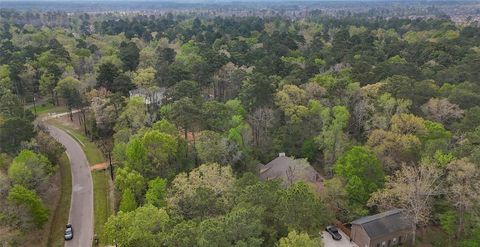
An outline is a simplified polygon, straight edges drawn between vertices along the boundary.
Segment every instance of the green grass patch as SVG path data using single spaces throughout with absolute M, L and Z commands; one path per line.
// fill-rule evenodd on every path
M 78 142 L 79 142 L 86 155 L 90 165 L 94 165 L 105 161 L 102 153 L 95 144 L 80 131 L 63 125 L 58 121 L 51 121 L 52 124 L 68 133 L 71 136 Z
M 99 238 L 100 244 L 104 244 L 105 242 L 103 234 L 103 225 L 107 222 L 108 218 L 113 212 L 113 210 L 110 206 L 109 197 L 109 176 L 107 171 L 93 171 L 92 175 L 94 187 L 94 201 L 95 233 Z
M 36 106 L 36 111 L 37 115 L 41 115 L 52 112 L 64 112 L 68 110 L 64 107 L 66 106 L 56 106 L 52 104 L 48 103 L 47 104 Z M 33 112 L 34 112 L 34 108 L 32 107 L 28 108 Z
M 91 142 L 87 137 L 77 131 L 72 129 L 73 130 L 67 130 L 67 133 L 71 135 L 74 138 L 81 144 L 82 148 L 84 151 L 90 164 L 93 165 L 104 162 L 104 160 L 103 156 L 101 152 L 97 147 L 95 143 Z
M 61 178 L 60 198 L 55 210 L 53 213 L 53 217 L 50 230 L 50 234 L 48 238 L 48 242 L 47 246 L 55 247 L 64 245 L 63 232 L 65 228 L 65 224 L 68 222 L 72 188 L 72 182 L 71 169 L 70 164 L 68 158 L 65 153 L 61 157 L 59 163 L 59 170 Z

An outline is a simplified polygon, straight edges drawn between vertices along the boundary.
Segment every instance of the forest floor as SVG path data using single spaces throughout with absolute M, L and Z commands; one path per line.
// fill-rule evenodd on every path
M 109 216 L 113 214 L 113 194 L 112 192 L 113 188 L 108 171 L 104 170 L 93 170 L 92 174 L 94 194 L 94 226 L 95 228 L 94 233 L 99 239 L 99 245 L 102 246 L 105 242 L 103 232 L 103 227 Z M 97 164 L 105 162 L 102 152 L 98 148 L 95 143 L 90 140 L 84 133 L 82 127 L 79 123 L 77 114 L 74 114 L 73 121 L 71 121 L 68 115 L 53 119 L 48 120 L 49 123 L 65 131 L 79 143 L 84 151 L 91 166 L 93 167 Z
M 418 230 L 418 235 L 416 247 L 430 247 L 441 246 L 445 247 L 454 246 L 456 245 L 448 241 L 448 236 L 442 231 L 440 227 L 436 226 L 429 226 L 429 227 Z

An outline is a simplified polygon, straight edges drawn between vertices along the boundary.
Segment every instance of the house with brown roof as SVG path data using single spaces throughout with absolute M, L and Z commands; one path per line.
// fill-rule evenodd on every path
M 265 165 L 261 164 L 258 165 L 259 178 L 265 181 L 275 179 L 280 179 L 285 187 L 286 187 L 298 181 L 302 181 L 312 186 L 312 187 L 316 192 L 320 192 L 323 188 L 323 183 L 324 179 L 309 163 L 306 159 L 296 159 L 286 156 L 285 153 L 280 153 L 278 157 L 266 164 Z
M 384 247 L 397 246 L 406 243 L 412 239 L 412 225 L 404 213 L 404 211 L 400 209 L 395 209 L 374 215 L 363 217 L 352 222 L 351 223 L 352 225 L 350 237 L 359 247 Z

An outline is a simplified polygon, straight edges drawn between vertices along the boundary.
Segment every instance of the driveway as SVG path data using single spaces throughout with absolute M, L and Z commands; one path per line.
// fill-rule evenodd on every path
M 69 135 L 62 130 L 50 125 L 46 125 L 52 137 L 53 137 L 64 146 L 71 165 L 72 181 L 72 189 L 71 202 L 69 214 L 69 221 L 72 225 L 74 230 L 74 238 L 69 241 L 65 241 L 65 247 L 87 247 L 92 246 L 93 236 L 93 188 L 92 179 L 90 171 L 89 163 L 80 145 Z
M 322 240 L 324 244 L 324 247 L 359 247 L 354 242 L 350 242 L 350 240 L 348 236 L 340 230 L 339 231 L 342 236 L 342 239 L 338 241 L 333 239 L 330 234 L 325 231 L 322 232 Z

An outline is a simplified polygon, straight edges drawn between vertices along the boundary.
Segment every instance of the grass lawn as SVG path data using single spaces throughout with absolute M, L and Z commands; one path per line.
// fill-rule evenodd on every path
M 94 214 L 95 220 L 94 225 L 95 229 L 95 233 L 99 238 L 100 244 L 105 243 L 103 233 L 103 227 L 107 220 L 110 215 L 114 213 L 110 206 L 109 197 L 109 178 L 108 171 L 93 171 L 92 175 L 94 187 Z
M 66 132 L 71 136 L 78 142 L 79 142 L 86 155 L 90 165 L 94 165 L 105 161 L 101 152 L 98 148 L 95 143 L 91 142 L 88 137 L 87 137 L 80 131 L 67 126 L 61 124 L 61 122 L 55 120 L 51 120 L 50 122 L 57 127 L 60 128 Z
M 48 242 L 47 246 L 55 247 L 64 245 L 63 232 L 65 228 L 65 224 L 68 222 L 70 205 L 71 199 L 72 183 L 71 170 L 68 158 L 64 153 L 60 159 L 59 165 L 59 169 L 61 177 L 61 193 L 60 197 L 59 202 L 56 207 L 55 212 L 52 212 L 53 216 L 52 222 L 50 227 L 50 234 L 48 238 Z
M 45 114 L 51 112 L 64 112 L 68 110 L 64 107 L 66 106 L 56 106 L 52 104 L 48 103 L 47 104 L 41 105 L 37 105 L 36 108 L 37 115 L 40 115 Z M 33 112 L 34 112 L 34 108 L 32 107 L 30 108 L 29 109 Z

